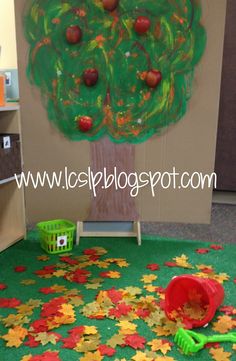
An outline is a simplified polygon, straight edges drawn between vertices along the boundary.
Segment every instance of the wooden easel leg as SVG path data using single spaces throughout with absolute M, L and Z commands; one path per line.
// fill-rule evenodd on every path
M 78 247 L 80 240 L 80 235 L 81 223 L 83 223 L 78 221 L 77 223 L 77 227 L 76 240 L 76 244 Z
M 141 237 L 141 226 L 139 221 L 137 222 L 135 222 L 135 233 L 136 231 L 138 245 L 141 246 L 142 242 Z

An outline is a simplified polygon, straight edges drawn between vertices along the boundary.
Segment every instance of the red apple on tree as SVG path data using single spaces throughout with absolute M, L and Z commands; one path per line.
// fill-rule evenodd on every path
M 73 26 L 69 26 L 66 31 L 66 38 L 68 43 L 72 44 L 76 44 L 80 42 L 82 38 L 82 31 L 80 27 L 75 25 L 71 25 Z
M 113 11 L 117 8 L 119 4 L 119 0 L 102 0 L 103 6 L 105 10 L 109 11 Z
M 140 35 L 142 35 L 146 33 L 150 28 L 151 26 L 151 22 L 149 18 L 145 16 L 139 16 L 136 20 L 134 26 L 135 31 Z
M 83 75 L 84 83 L 89 87 L 96 85 L 97 82 L 99 77 L 99 73 L 98 73 L 97 69 L 93 68 L 89 69 L 87 69 L 85 70 Z
M 91 117 L 87 116 L 82 116 L 77 118 L 77 123 L 78 127 L 82 132 L 86 132 L 90 130 L 91 129 L 93 125 L 93 121 Z
M 147 72 L 146 79 L 146 84 L 151 88 L 156 88 L 158 86 L 162 79 L 162 73 L 158 70 L 152 69 Z

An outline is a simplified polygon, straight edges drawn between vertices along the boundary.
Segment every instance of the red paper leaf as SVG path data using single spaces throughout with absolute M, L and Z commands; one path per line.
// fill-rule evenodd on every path
M 58 355 L 58 352 L 48 351 L 46 352 L 41 355 L 32 356 L 29 361 L 61 361 L 61 360 Z
M 40 292 L 47 295 L 47 294 L 51 294 L 56 293 L 55 290 L 54 290 L 50 287 L 44 287 L 46 288 L 42 288 L 38 291 Z
M 202 272 L 208 274 L 212 273 L 213 272 L 215 271 L 213 269 L 209 267 L 204 267 L 206 268 L 201 269 Z
M 114 355 L 116 352 L 117 351 L 113 348 L 109 347 L 106 345 L 100 345 L 98 348 L 98 349 L 102 356 L 110 356 L 110 357 Z
M 161 287 L 157 287 L 156 286 L 155 291 L 161 294 L 164 294 L 166 290 L 165 288 Z
M 36 320 L 32 322 L 31 327 L 33 328 L 34 332 L 38 333 L 43 332 L 47 332 L 48 330 L 47 320 L 45 319 L 38 319 L 40 320 Z
M 108 296 L 114 304 L 116 304 L 120 301 L 122 300 L 122 292 L 115 290 L 114 286 L 113 288 L 107 291 Z
M 97 253 L 98 252 L 94 249 L 85 249 L 83 252 L 84 255 L 96 255 Z
M 102 272 L 98 275 L 101 277 L 105 278 L 109 278 L 109 272 L 111 271 L 106 271 Z
M 205 254 L 209 252 L 209 249 L 205 248 L 198 248 L 200 249 L 196 249 L 195 252 L 199 254 Z
M 223 306 L 218 310 L 221 312 L 226 313 L 224 314 L 231 316 L 229 315 L 234 315 L 234 310 L 236 309 L 232 306 Z
M 61 340 L 63 342 L 63 346 L 61 347 L 69 349 L 73 349 L 77 346 L 76 345 L 80 340 L 81 336 L 79 335 L 75 336 L 77 337 L 68 337 Z
M 34 337 L 31 335 L 30 336 L 29 334 L 28 339 L 24 344 L 27 346 L 32 347 L 30 348 L 38 347 L 40 344 L 40 342 L 36 341 Z
M 21 304 L 21 301 L 15 298 L 0 298 L 0 308 L 15 308 Z
M 22 273 L 20 272 L 25 272 L 26 271 L 26 267 L 24 266 L 17 266 L 14 268 L 15 272 Z
M 126 345 L 131 347 L 135 349 L 144 349 L 145 347 L 146 339 L 138 334 L 135 334 L 131 335 L 127 335 L 124 340 Z
M 164 265 L 168 267 L 177 267 L 177 264 L 174 262 L 165 262 Z
M 43 269 L 49 271 L 53 271 L 54 273 L 55 269 L 55 266 L 53 265 L 46 265 L 48 266 L 44 266 Z
M 216 250 L 224 250 L 224 247 L 220 245 L 214 244 L 213 243 L 210 247 L 211 249 Z
M 69 257 L 60 257 L 60 261 L 67 263 L 71 265 L 75 265 L 79 263 L 78 262 L 77 260 L 74 260 Z
M 209 343 L 204 346 L 206 348 L 220 348 L 220 344 L 218 343 Z
M 160 269 L 159 265 L 155 263 L 156 264 L 148 264 L 146 267 L 146 268 L 151 270 L 152 271 L 160 270 Z
M 85 329 L 85 327 L 83 326 L 78 326 L 76 327 L 75 327 L 67 332 L 70 334 L 73 335 L 82 335 L 84 333 Z
M 140 308 L 140 310 L 139 308 L 136 312 L 137 316 L 143 319 L 144 319 L 150 315 L 151 311 L 149 310 Z
M 119 317 L 124 316 L 128 314 L 132 309 L 133 308 L 129 305 L 124 304 L 126 303 L 121 303 L 116 306 L 118 307 L 109 310 L 109 315 L 112 316 L 112 315 L 116 317 L 117 318 L 121 318 Z
M 7 285 L 3 283 L 0 283 L 0 290 L 3 290 L 7 288 Z
M 47 269 L 40 269 L 42 270 L 38 270 L 34 272 L 36 275 L 40 276 L 49 275 L 54 273 L 54 270 L 50 269 L 49 270 Z

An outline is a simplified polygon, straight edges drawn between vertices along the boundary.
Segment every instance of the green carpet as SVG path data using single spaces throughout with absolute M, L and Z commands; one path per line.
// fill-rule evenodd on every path
M 231 245 L 223 245 L 223 249 L 210 248 L 211 244 L 196 241 L 165 239 L 144 236 L 141 247 L 137 246 L 135 239 L 107 238 L 83 238 L 79 247 L 75 247 L 71 255 L 46 255 L 39 246 L 38 232 L 31 232 L 27 240 L 18 243 L 0 254 L 0 361 L 79 361 L 111 360 L 158 361 L 184 361 L 193 358 L 197 360 L 236 360 L 235 345 L 224 343 L 207 348 L 193 356 L 184 356 L 173 342 L 173 336 L 167 334 L 175 331 L 176 325 L 163 319 L 162 307 L 164 295 L 163 290 L 174 276 L 184 274 L 208 273 L 212 277 L 222 280 L 225 291 L 224 305 L 231 306 L 218 311 L 208 328 L 196 330 L 208 335 L 216 332 L 217 328 L 223 333 L 236 328 L 236 286 L 235 282 L 236 274 L 235 254 L 236 248 Z M 187 258 L 172 260 L 184 254 Z M 167 352 L 165 356 L 159 349 L 163 345 L 162 351 Z M 153 270 L 146 267 L 154 264 Z M 59 352 L 44 353 L 48 350 Z M 191 268 L 183 268 L 189 264 Z M 177 261 L 177 266 L 171 267 Z

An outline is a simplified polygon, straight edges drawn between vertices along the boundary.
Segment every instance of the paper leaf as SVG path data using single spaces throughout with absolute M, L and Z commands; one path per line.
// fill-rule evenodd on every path
M 45 332 L 41 332 L 39 333 L 35 336 L 35 340 L 39 342 L 44 346 L 49 343 L 54 344 L 52 345 L 56 345 L 56 344 L 58 340 L 58 337 L 56 335 Z
M 176 257 L 172 259 L 176 262 L 176 264 L 178 267 L 190 269 L 194 267 L 188 262 L 188 257 L 184 254 L 179 257 Z
M 5 335 L 1 336 L 6 342 L 7 340 L 6 346 L 9 347 L 16 347 L 16 348 L 20 347 L 28 333 L 28 331 L 20 326 L 16 326 L 13 328 L 9 329 L 8 333 Z
M 26 280 L 22 280 L 20 283 L 26 286 L 28 286 L 32 285 L 36 283 L 36 281 L 32 279 L 24 279 Z
M 98 348 L 99 351 L 102 356 L 109 356 L 109 357 L 113 356 L 116 352 L 116 350 L 115 349 L 110 347 L 106 345 L 100 345 Z
M 152 271 L 160 270 L 160 266 L 158 264 L 154 263 L 155 264 L 148 264 L 146 267 L 146 268 L 151 270 Z
M 147 283 L 153 283 L 151 282 L 155 280 L 159 277 L 156 276 L 158 275 L 152 274 L 148 275 L 143 275 L 143 277 L 141 279 L 142 282 Z
M 224 334 L 228 332 L 236 326 L 236 321 L 232 319 L 232 317 L 225 315 L 224 316 L 220 316 L 218 317 L 218 321 L 214 322 L 213 325 L 212 329 L 217 332 Z
M 84 357 L 82 357 L 81 356 L 80 361 L 99 361 L 103 360 L 103 356 L 101 355 L 99 351 L 94 352 L 96 353 L 89 352 L 84 355 Z
M 153 341 L 148 342 L 148 345 L 150 345 L 152 351 L 159 351 L 163 354 L 165 355 L 171 350 L 171 346 L 169 342 L 165 340 L 155 339 L 151 340 Z
M 146 341 L 146 339 L 138 334 L 137 333 L 135 334 L 126 336 L 124 340 L 126 345 L 131 347 L 135 349 L 144 349 Z
M 218 349 L 213 348 L 211 349 L 209 350 L 211 351 L 209 351 L 213 359 L 213 360 L 218 361 L 230 361 L 231 355 L 233 355 L 229 352 L 224 351 L 224 349 L 222 348 L 216 348 Z
M 135 355 L 132 358 L 132 360 L 137 361 L 153 361 L 153 358 L 148 357 L 146 354 L 146 353 L 139 351 L 137 351 Z
M 124 335 L 116 334 L 114 335 L 108 340 L 107 345 L 112 346 L 110 347 L 115 348 L 119 345 L 125 344 L 124 343 Z

